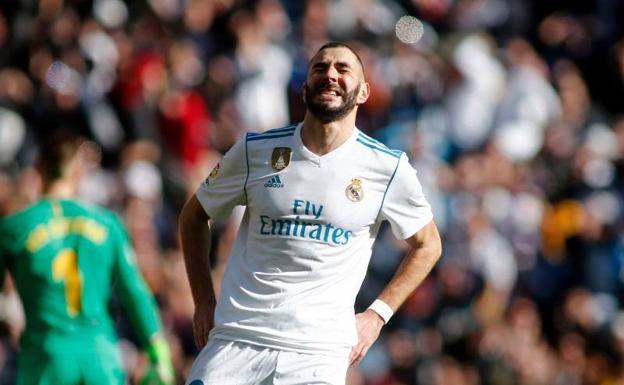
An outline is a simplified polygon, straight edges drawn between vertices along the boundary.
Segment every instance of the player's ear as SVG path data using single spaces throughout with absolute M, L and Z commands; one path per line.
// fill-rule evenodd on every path
M 302 98 L 305 104 L 307 96 L 307 90 L 306 92 L 307 87 L 307 83 L 305 81 L 302 86 Z
M 359 92 L 357 98 L 357 105 L 362 104 L 366 102 L 370 94 L 370 88 L 369 83 L 365 82 L 364 82 L 362 83 L 361 83 Z

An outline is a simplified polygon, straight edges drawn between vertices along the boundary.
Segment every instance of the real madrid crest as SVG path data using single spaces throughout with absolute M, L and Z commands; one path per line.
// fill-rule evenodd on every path
M 291 158 L 291 148 L 285 147 L 275 147 L 272 152 L 271 161 L 272 168 L 277 171 L 280 171 L 284 169 L 289 165 Z
M 362 180 L 357 177 L 351 179 L 351 183 L 346 187 L 345 193 L 348 199 L 354 202 L 358 202 L 362 200 L 364 196 L 364 191 L 362 187 Z

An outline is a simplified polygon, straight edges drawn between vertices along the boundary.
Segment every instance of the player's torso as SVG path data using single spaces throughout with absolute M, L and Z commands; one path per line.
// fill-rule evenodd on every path
M 14 278 L 27 315 L 28 329 L 52 329 L 69 330 L 73 327 L 90 326 L 109 326 L 99 324 L 108 321 L 106 317 L 111 282 L 110 278 L 113 263 L 109 229 L 106 222 L 96 214 L 87 212 L 80 206 L 68 201 L 49 201 L 45 200 L 7 219 L 2 222 L 2 239 L 3 247 L 9 250 L 7 264 Z
M 319 158 L 305 149 L 297 135 L 273 138 L 268 134 L 248 138 L 247 149 L 249 176 L 246 184 L 247 206 L 249 226 L 248 233 L 249 244 L 266 254 L 270 253 L 269 248 L 280 242 L 288 247 L 277 248 L 272 254 L 279 254 L 287 248 L 292 258 L 318 257 L 324 255 L 331 258 L 332 254 L 342 254 L 358 240 L 370 241 L 377 229 L 379 211 L 398 157 L 385 154 L 371 156 L 371 149 L 357 140 L 357 129 L 352 138 L 337 149 Z
M 329 162 L 325 164 L 317 164 L 294 153 L 287 168 L 281 170 L 272 168 L 270 151 L 254 155 L 247 185 L 248 208 L 255 217 L 249 219 L 256 224 L 253 228 L 259 236 L 284 236 L 294 238 L 301 238 L 333 245 L 349 244 L 349 234 L 365 232 L 376 220 L 386 185 L 381 181 L 376 181 L 356 159 L 343 158 L 341 162 Z
M 377 150 L 367 145 L 369 139 L 361 138 L 358 130 L 342 145 L 328 154 L 319 157 L 306 149 L 302 142 L 299 126 L 247 136 L 246 148 L 247 178 L 245 182 L 246 208 L 245 216 L 226 271 L 215 318 L 217 326 L 214 333 L 222 338 L 237 338 L 265 345 L 299 350 L 334 351 L 352 346 L 357 341 L 354 324 L 353 303 L 366 271 L 375 235 L 380 223 L 380 209 L 400 155 L 381 147 Z

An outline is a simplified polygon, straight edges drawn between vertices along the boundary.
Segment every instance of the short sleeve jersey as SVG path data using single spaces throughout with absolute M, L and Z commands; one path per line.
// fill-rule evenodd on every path
M 229 150 L 195 194 L 210 218 L 225 220 L 235 205 L 246 206 L 241 226 L 227 265 L 215 316 L 215 325 L 210 337 L 241 341 L 281 349 L 339 355 L 346 355 L 357 340 L 354 313 L 354 301 L 365 275 L 372 251 L 372 246 L 381 223 L 387 220 L 396 236 L 402 239 L 410 237 L 433 219 L 416 174 L 404 153 L 390 149 L 354 128 L 351 137 L 339 147 L 327 154 L 318 157 L 304 146 L 301 139 L 301 124 L 257 134 L 249 133 Z
M 139 272 L 125 229 L 116 215 L 105 209 L 87 205 L 71 200 L 45 199 L 21 211 L 0 220 L 0 275 L 7 269 L 11 272 L 24 307 L 27 323 L 22 343 L 32 342 L 41 344 L 41 340 L 51 333 L 61 334 L 68 337 L 92 339 L 94 334 L 102 333 L 115 336 L 114 323 L 109 313 L 109 302 L 114 289 L 118 294 L 119 299 L 129 316 L 142 343 L 146 343 L 149 338 L 161 328 L 154 299 Z

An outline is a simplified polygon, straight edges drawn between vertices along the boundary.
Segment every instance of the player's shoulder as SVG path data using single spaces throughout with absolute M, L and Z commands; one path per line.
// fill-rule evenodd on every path
M 378 167 L 385 168 L 395 169 L 404 153 L 403 151 L 389 148 L 383 143 L 371 137 L 360 131 L 358 131 L 356 142 L 358 152 L 362 159 L 363 159 Z
M 118 225 L 120 222 L 118 215 L 113 211 L 105 207 L 77 199 L 66 199 L 58 201 L 63 211 L 66 215 L 73 216 L 81 216 L 90 218 L 108 225 Z
M 0 248 L 13 244 L 19 235 L 35 227 L 50 215 L 45 210 L 44 204 L 41 200 L 36 202 L 22 202 L 18 205 L 14 205 L 11 209 L 6 211 L 0 219 Z
M 27 215 L 41 206 L 41 200 L 34 203 L 23 200 L 16 200 L 11 202 L 5 207 L 3 207 L 4 210 L 0 214 L 0 224 L 4 223 L 8 223 L 13 221 L 17 218 Z
M 267 157 L 277 162 L 279 158 L 286 159 L 291 152 L 294 145 L 294 136 L 297 129 L 297 123 L 291 125 L 270 130 L 260 133 L 247 133 L 245 139 L 245 148 L 248 167 L 254 167 L 258 165 L 264 165 L 266 161 Z
M 277 142 L 288 141 L 292 137 L 293 137 L 296 130 L 298 124 L 292 124 L 287 126 L 268 130 L 260 133 L 252 133 L 250 132 L 245 135 L 245 141 L 248 145 L 252 144 L 255 146 L 269 146 L 273 145 Z

